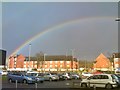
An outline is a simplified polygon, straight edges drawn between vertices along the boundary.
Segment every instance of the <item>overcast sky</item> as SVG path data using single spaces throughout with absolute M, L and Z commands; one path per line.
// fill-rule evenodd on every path
M 31 55 L 35 55 L 37 53 L 41 51 L 47 54 L 48 55 L 64 55 L 67 53 L 68 55 L 72 54 L 72 50 L 74 50 L 74 56 L 79 58 L 82 59 L 95 59 L 100 53 L 104 53 L 106 55 L 110 55 L 110 54 L 118 51 L 118 24 L 119 23 L 115 22 L 115 18 L 118 17 L 118 9 L 117 2 L 85 2 L 70 2 L 57 3 L 50 2 L 52 3 L 45 2 L 47 3 L 38 2 L 34 3 L 27 2 L 29 3 L 22 2 L 16 3 L 18 2 L 14 3 L 10 2 L 12 3 L 3 3 L 2 6 L 2 21 L 3 39 L 2 37 L 3 43 L 2 48 L 6 50 L 7 50 L 7 56 L 11 55 L 17 48 L 24 44 L 26 44 L 15 54 L 20 54 L 20 53 L 26 56 L 28 56 L 29 48 L 29 43 L 31 44 Z M 39 34 L 40 34 L 37 38 L 33 39 L 28 43 L 25 43 L 32 38 L 37 37 L 35 36 Z M 45 32 L 43 31 L 47 32 L 41 35 L 40 33 Z

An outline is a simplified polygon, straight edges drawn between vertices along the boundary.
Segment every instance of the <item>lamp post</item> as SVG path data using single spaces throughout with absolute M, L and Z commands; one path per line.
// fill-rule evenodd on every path
M 44 74 L 45 72 L 45 65 L 46 55 L 48 54 L 44 54 Z
M 115 54 L 113 54 L 113 61 L 114 73 L 116 73 L 115 68 L 116 68 L 115 65 L 115 59 L 114 61 L 115 57 L 116 59 Z M 120 22 L 120 18 L 119 17 L 115 19 L 115 21 Z M 119 31 L 119 26 L 118 28 L 118 33 Z M 119 37 L 118 36 L 118 38 L 119 38 Z
M 115 59 L 116 57 L 114 53 L 113 55 L 113 67 L 114 73 L 116 73 L 115 70 Z
M 31 44 L 29 44 L 29 72 L 30 70 L 30 61 L 31 49 Z
M 72 53 L 72 71 L 73 73 L 73 68 L 75 67 L 73 67 L 74 55 L 74 49 L 71 49 Z
M 67 65 L 66 67 L 67 63 L 67 51 L 66 53 L 66 59 L 64 63 L 65 72 L 66 70 L 67 72 Z

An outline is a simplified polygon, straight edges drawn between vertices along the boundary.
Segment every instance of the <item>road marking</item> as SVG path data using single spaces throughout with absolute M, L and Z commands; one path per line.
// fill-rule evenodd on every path
M 66 85 L 70 85 L 70 83 L 66 83 Z

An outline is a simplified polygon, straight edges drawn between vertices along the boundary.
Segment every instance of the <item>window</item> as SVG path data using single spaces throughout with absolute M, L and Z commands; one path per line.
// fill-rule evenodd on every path
M 52 64 L 52 61 L 50 61 L 50 64 Z
M 91 78 L 92 79 L 100 79 L 100 75 L 96 75 Z
M 57 67 L 57 65 L 54 66 Z
M 70 67 L 68 64 L 67 67 Z
M 49 66 L 52 67 L 52 65 Z
M 63 65 L 60 65 L 60 67 L 63 67 Z
M 67 64 L 71 63 L 69 62 L 71 61 L 67 61 Z
M 55 61 L 56 65 L 58 61 Z
M 38 61 L 33 62 L 36 64 L 37 62 Z
M 47 64 L 47 61 L 45 61 L 45 64 Z
M 23 66 L 26 67 L 26 65 Z
M 107 75 L 101 75 L 101 79 L 109 79 Z
M 63 61 L 60 61 L 60 63 L 63 63 Z

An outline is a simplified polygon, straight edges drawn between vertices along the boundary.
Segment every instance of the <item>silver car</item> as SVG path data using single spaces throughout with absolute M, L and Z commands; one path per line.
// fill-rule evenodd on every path
M 98 75 L 94 75 L 82 80 L 81 83 L 81 87 L 102 87 L 110 89 L 116 87 L 118 87 L 120 82 L 117 76 L 113 74 L 96 74 Z
M 53 73 L 45 73 L 44 76 L 44 80 L 53 81 L 54 81 L 57 80 L 55 81 L 59 80 L 59 79 L 58 75 L 57 75 Z

